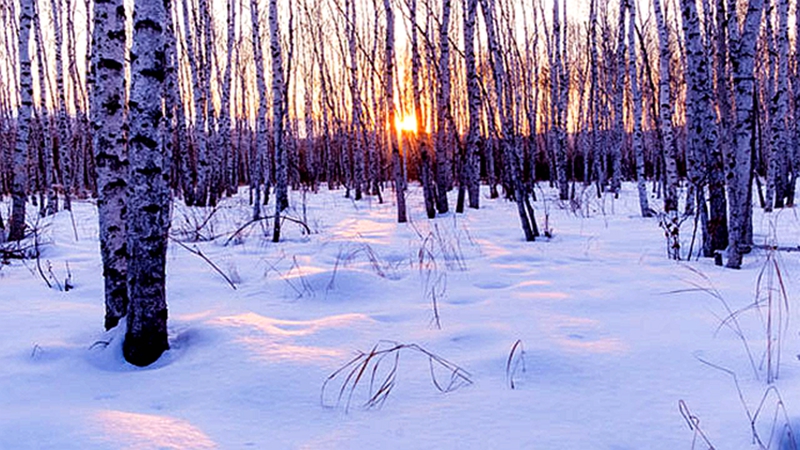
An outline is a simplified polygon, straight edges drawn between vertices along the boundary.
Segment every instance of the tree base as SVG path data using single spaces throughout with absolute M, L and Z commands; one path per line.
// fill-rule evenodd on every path
M 146 334 L 142 336 L 136 336 L 127 331 L 123 345 L 123 353 L 125 360 L 131 364 L 141 367 L 145 367 L 157 361 L 164 352 L 169 349 L 169 345 L 166 333 Z

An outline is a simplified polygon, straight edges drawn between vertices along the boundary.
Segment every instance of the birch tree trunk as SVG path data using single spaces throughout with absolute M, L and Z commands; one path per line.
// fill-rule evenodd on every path
M 63 53 L 63 35 L 61 5 L 60 0 L 51 0 L 51 6 L 54 36 L 55 52 L 56 86 L 57 103 L 55 107 L 58 126 L 58 148 L 64 196 L 64 209 L 71 210 L 72 169 L 72 144 L 69 134 L 69 126 L 67 114 L 62 51 Z
M 390 0 L 384 0 L 383 3 L 386 16 L 386 32 L 385 55 L 386 59 L 385 74 L 386 78 L 385 87 L 386 91 L 385 98 L 388 119 L 389 134 L 388 138 L 392 154 L 392 168 L 396 194 L 398 223 L 403 223 L 407 222 L 405 195 L 403 187 L 402 169 L 397 136 L 394 102 L 395 40 L 394 34 L 395 24 L 394 12 L 392 8 Z
M 687 83 L 686 115 L 687 129 L 687 168 L 691 184 L 694 188 L 697 205 L 701 219 L 704 257 L 713 256 L 713 240 L 710 233 L 710 221 L 705 198 L 705 186 L 709 183 L 713 162 L 709 156 L 718 145 L 716 117 L 711 96 L 712 88 L 708 61 L 703 43 L 700 21 L 695 0 L 682 0 L 683 28 L 686 52 L 685 79 Z M 696 200 L 687 196 L 687 206 Z M 720 194 L 709 186 L 711 195 Z
M 350 90 L 351 96 L 353 155 L 353 176 L 354 174 L 353 186 L 355 190 L 355 199 L 359 201 L 362 197 L 362 189 L 364 185 L 364 147 L 362 142 L 365 128 L 364 125 L 361 94 L 359 84 L 357 60 L 357 35 L 356 31 L 357 21 L 357 8 L 354 0 L 346 0 L 345 4 L 348 11 L 346 28 L 348 37 L 349 53 Z
M 567 166 L 565 117 L 566 119 L 566 97 L 564 93 L 568 91 L 567 81 L 564 64 L 562 60 L 566 43 L 562 44 L 561 18 L 559 12 L 559 0 L 553 0 L 553 36 L 554 40 L 553 59 L 553 67 L 551 67 L 551 97 L 553 140 L 557 183 L 559 190 L 559 199 L 568 201 L 569 197 L 566 167 Z
M 40 95 L 38 108 L 34 115 L 34 123 L 38 123 L 38 128 L 42 131 L 38 133 L 31 133 L 30 143 L 40 141 L 41 152 L 44 165 L 44 169 L 40 180 L 41 188 L 47 191 L 47 201 L 40 203 L 40 215 L 51 215 L 58 212 L 58 177 L 61 172 L 56 170 L 54 154 L 57 150 L 61 154 L 58 145 L 54 146 L 51 122 L 51 117 L 47 103 L 48 93 L 53 92 L 50 84 L 49 65 L 44 62 L 48 59 L 43 36 L 42 15 L 38 3 L 34 2 L 34 10 L 33 23 L 36 45 L 37 78 Z M 61 140 L 56 139 L 56 144 Z
M 511 142 L 513 138 L 513 124 L 511 116 L 507 109 L 508 104 L 506 96 L 506 73 L 503 62 L 500 44 L 497 37 L 496 26 L 493 4 L 493 0 L 480 0 L 481 7 L 484 17 L 487 29 L 488 42 L 498 106 L 502 125 L 501 136 L 501 144 L 505 168 L 511 179 L 521 224 L 526 241 L 535 241 L 533 217 L 529 217 L 525 206 L 526 194 L 521 178 L 519 163 L 520 159 L 519 147 L 513 147 Z
M 625 0 L 629 11 L 628 44 L 629 56 L 629 75 L 631 88 L 633 107 L 633 128 L 632 145 L 636 168 L 636 177 L 638 194 L 641 213 L 643 217 L 653 217 L 653 212 L 649 206 L 645 175 L 644 146 L 644 139 L 642 129 L 642 98 L 641 89 L 638 78 L 635 38 L 636 20 L 636 12 L 637 4 L 632 0 Z
M 678 204 L 678 169 L 677 165 L 678 153 L 677 144 L 673 127 L 673 105 L 671 99 L 670 70 L 669 64 L 671 56 L 668 38 L 668 31 L 663 14 L 660 0 L 654 0 L 653 4 L 658 28 L 660 55 L 659 98 L 660 126 L 664 152 L 666 184 L 664 199 L 664 209 L 667 215 L 667 225 L 670 236 L 670 252 L 672 259 L 680 260 L 680 246 Z
M 467 82 L 468 110 L 469 118 L 466 145 L 466 173 L 469 203 L 470 208 L 478 209 L 480 198 L 480 167 L 478 157 L 478 151 L 480 127 L 480 87 L 476 64 L 475 51 L 475 32 L 477 16 L 478 0 L 466 0 L 464 27 L 465 51 L 465 63 Z M 532 133 L 535 135 L 535 128 Z
M 261 41 L 260 24 L 257 0 L 250 0 L 251 23 L 257 86 L 259 100 L 256 120 L 257 128 L 255 153 L 252 157 L 250 163 L 251 191 L 254 197 L 253 202 L 253 219 L 258 220 L 261 216 L 261 186 L 265 179 L 264 175 L 265 171 L 263 166 L 267 153 L 268 139 L 267 135 L 268 131 L 266 115 L 267 115 L 266 78 L 263 57 L 263 49 Z
M 92 135 L 97 177 L 99 230 L 105 289 L 105 329 L 113 328 L 127 312 L 128 302 L 127 272 L 128 256 L 126 243 L 127 221 L 126 195 L 129 165 L 125 131 L 125 47 L 126 43 L 125 22 L 125 11 L 123 0 L 95 0 L 94 5 L 94 22 L 91 72 L 90 77 Z
M 797 180 L 800 175 L 800 119 L 800 89 L 800 68 L 796 67 L 792 81 L 794 113 L 793 127 L 791 131 L 793 133 L 792 158 L 791 164 L 793 168 L 790 181 L 787 189 L 789 197 L 787 201 L 787 205 L 794 206 L 796 184 Z M 800 7 L 795 7 L 795 37 L 800 31 Z M 800 46 L 796 46 L 794 56 L 795 60 L 800 54 Z M 787 130 L 787 134 L 791 132 Z
M 774 207 L 782 208 L 788 195 L 787 188 L 790 184 L 787 179 L 789 158 L 788 152 L 790 143 L 787 133 L 788 101 L 789 44 L 788 27 L 788 0 L 778 0 L 778 6 L 777 13 L 778 17 L 777 52 L 773 54 L 777 61 L 777 73 L 775 89 L 770 101 L 770 138 L 772 182 L 775 187 Z M 771 209 L 772 205 L 768 203 L 767 207 Z
M 743 28 L 740 32 L 735 2 L 729 3 L 727 32 L 729 36 L 735 101 L 735 118 L 732 135 L 732 147 L 727 161 L 728 169 L 729 212 L 728 233 L 728 255 L 727 268 L 741 268 L 743 254 L 748 246 L 748 228 L 751 220 L 749 209 L 751 205 L 750 191 L 752 166 L 751 159 L 751 148 L 754 137 L 755 118 L 754 99 L 755 92 L 754 65 L 757 38 L 763 12 L 764 0 L 749 0 Z
M 436 158 L 436 206 L 440 215 L 449 211 L 447 195 L 449 184 L 450 168 L 449 153 L 451 144 L 450 115 L 451 89 L 449 28 L 450 28 L 451 6 L 451 0 L 442 0 L 442 17 L 440 25 L 440 56 L 438 68 L 438 75 L 439 87 L 437 103 Z
M 600 197 L 603 188 L 605 184 L 606 175 L 602 169 L 601 161 L 605 155 L 600 148 L 600 141 L 598 137 L 601 124 L 599 115 L 600 103 L 599 94 L 600 90 L 598 69 L 599 61 L 597 46 L 597 0 L 592 0 L 590 4 L 590 24 L 589 28 L 590 38 L 590 62 L 591 66 L 590 79 L 590 97 L 589 102 L 592 127 L 590 138 L 590 150 L 592 162 L 592 170 L 596 179 L 597 191 L 597 196 Z M 586 179 L 591 181 L 591 175 Z
M 716 210 L 720 221 L 709 225 L 715 244 L 715 250 L 722 250 L 728 247 L 729 237 L 728 206 L 731 200 L 729 195 L 731 191 L 726 183 L 729 170 L 726 166 L 730 161 L 729 157 L 732 151 L 732 125 L 733 119 L 732 100 L 730 88 L 730 74 L 726 7 L 725 0 L 717 0 L 716 4 L 715 63 L 715 83 L 714 99 L 719 111 L 719 145 L 711 151 L 714 156 L 712 168 L 712 180 L 709 188 L 721 190 L 718 194 L 711 193 L 711 221 L 715 222 L 714 215 Z
M 723 141 L 721 135 L 724 122 L 721 113 L 719 123 L 717 119 L 712 68 L 707 47 L 703 42 L 699 17 L 695 1 L 684 1 L 684 30 L 687 34 L 687 62 L 689 67 L 694 69 L 687 78 L 692 98 L 695 120 L 695 155 L 698 160 L 697 165 L 703 167 L 700 175 L 702 184 L 708 184 L 710 206 L 707 219 L 703 225 L 704 242 L 703 247 L 705 256 L 712 256 L 715 251 L 724 249 L 727 245 L 727 203 L 725 193 L 725 182 L 722 153 Z M 713 44 L 710 30 L 712 26 L 708 2 L 704 0 L 703 4 L 706 22 L 705 27 L 706 41 L 709 47 Z M 705 203 L 702 196 L 697 200 L 705 212 Z M 720 69 L 720 77 L 724 77 L 724 70 Z M 718 110 L 723 111 L 721 103 Z M 698 189 L 699 195 L 704 193 Z
M 212 111 L 210 93 L 210 78 L 212 62 L 210 52 L 210 20 L 209 0 L 199 0 L 197 9 L 193 12 L 196 18 L 196 27 L 195 32 L 198 36 L 194 46 L 194 52 L 189 54 L 189 58 L 193 63 L 195 75 L 194 80 L 196 84 L 193 88 L 195 102 L 194 107 L 195 117 L 194 130 L 197 160 L 197 182 L 194 199 L 196 205 L 203 207 L 208 204 L 209 190 L 211 175 L 211 161 L 212 143 L 210 137 L 210 132 L 212 117 Z M 188 41 L 193 38 L 187 37 Z
M 235 163 L 235 158 L 231 135 L 232 126 L 231 117 L 231 90 L 233 74 L 233 65 L 234 61 L 233 56 L 235 41 L 236 8 L 233 0 L 227 0 L 227 48 L 226 65 L 222 80 L 221 102 L 220 121 L 219 125 L 220 131 L 218 151 L 227 156 L 224 171 L 224 183 L 228 195 L 232 195 L 236 193 L 237 184 L 234 179 Z
M 625 142 L 625 132 L 623 112 L 623 108 L 625 84 L 625 63 L 626 51 L 625 28 L 625 6 L 626 0 L 622 0 L 619 13 L 618 28 L 617 51 L 616 55 L 617 71 L 615 80 L 614 99 L 614 121 L 615 125 L 614 130 L 614 145 L 611 146 L 611 170 L 612 174 L 610 187 L 615 196 L 618 197 L 621 184 L 621 164 L 622 148 Z
M 30 55 L 29 50 L 31 23 L 33 12 L 33 0 L 21 0 L 19 6 L 19 34 L 18 49 L 20 69 L 19 83 L 20 89 L 20 99 L 17 121 L 17 130 L 13 161 L 14 170 L 12 184 L 12 210 L 9 222 L 8 241 L 18 241 L 24 238 L 25 232 L 25 208 L 28 182 L 27 175 L 27 164 L 29 145 L 30 127 L 32 115 L 32 100 L 33 92 Z
M 134 6 L 133 46 L 131 52 L 131 87 L 129 103 L 130 132 L 129 147 L 130 173 L 128 205 L 129 209 L 127 241 L 129 253 L 128 270 L 129 307 L 127 317 L 127 330 L 123 346 L 123 355 L 129 363 L 139 366 L 146 366 L 156 361 L 169 347 L 167 332 L 167 308 L 165 287 L 166 254 L 170 221 L 169 160 L 162 143 L 164 81 L 167 75 L 167 54 L 165 32 L 167 28 L 169 0 L 136 0 Z
M 272 76 L 273 140 L 275 151 L 276 188 L 275 189 L 276 205 L 273 234 L 273 242 L 279 242 L 281 221 L 280 216 L 281 212 L 288 207 L 287 178 L 287 170 L 285 140 L 286 104 L 284 97 L 286 90 L 284 82 L 284 73 L 278 15 L 277 0 L 270 0 L 269 7 L 270 39 L 270 47 L 272 67 Z

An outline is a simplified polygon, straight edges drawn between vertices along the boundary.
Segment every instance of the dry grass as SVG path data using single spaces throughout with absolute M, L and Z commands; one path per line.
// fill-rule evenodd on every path
M 788 330 L 790 309 L 784 274 L 778 253 L 774 250 L 767 251 L 765 262 L 760 271 L 757 279 L 755 301 L 751 306 L 757 310 L 764 326 L 766 345 L 764 358 L 766 365 L 768 383 L 773 383 L 778 377 L 780 372 L 781 350 L 784 337 Z
M 513 345 L 509 354 L 506 365 L 506 379 L 511 390 L 516 389 L 515 376 L 520 368 L 523 373 L 526 372 L 525 358 L 525 354 L 522 341 L 518 339 Z
M 797 441 L 797 436 L 793 428 L 783 399 L 778 389 L 775 385 L 768 386 L 762 395 L 757 408 L 753 410 L 748 405 L 735 372 L 731 370 L 698 357 L 695 357 L 702 363 L 731 377 L 738 395 L 739 400 L 748 418 L 751 430 L 752 440 L 761 450 L 771 450 L 774 444 L 779 445 L 782 450 L 798 450 Z
M 693 432 L 692 444 L 691 449 L 695 449 L 698 442 L 702 442 L 707 450 L 715 450 L 715 448 L 703 431 L 700 426 L 700 419 L 690 411 L 684 400 L 679 400 L 678 404 L 680 412 L 690 430 Z
M 692 287 L 689 288 L 671 291 L 664 293 L 668 294 L 699 293 L 706 294 L 719 301 L 727 314 L 724 316 L 715 315 L 720 323 L 715 331 L 715 336 L 724 328 L 730 329 L 741 343 L 749 361 L 755 377 L 759 378 L 758 369 L 751 350 L 749 342 L 739 322 L 739 316 L 743 310 L 734 310 L 716 287 L 709 277 L 697 269 L 689 265 L 683 265 L 683 267 L 700 279 L 698 280 L 683 280 Z
M 368 352 L 358 352 L 357 356 L 342 366 L 327 377 L 322 386 L 320 396 L 321 403 L 324 407 L 335 408 L 344 405 L 344 412 L 348 412 L 355 397 L 363 395 L 362 407 L 369 409 L 382 406 L 397 384 L 400 359 L 402 353 L 409 353 L 423 356 L 428 360 L 430 371 L 430 379 L 435 388 L 442 393 L 449 393 L 472 383 L 471 374 L 455 364 L 435 354 L 416 344 L 402 344 L 397 342 L 381 340 Z

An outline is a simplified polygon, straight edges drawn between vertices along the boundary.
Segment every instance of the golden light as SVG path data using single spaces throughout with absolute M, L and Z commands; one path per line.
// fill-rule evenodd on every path
M 414 114 L 403 115 L 402 119 L 398 117 L 396 125 L 400 131 L 405 132 L 417 133 L 417 123 L 416 118 Z

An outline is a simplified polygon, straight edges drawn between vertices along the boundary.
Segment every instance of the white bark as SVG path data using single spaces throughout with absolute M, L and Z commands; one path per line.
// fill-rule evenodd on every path
M 729 35 L 733 73 L 735 106 L 735 118 L 732 135 L 732 147 L 728 157 L 729 225 L 729 239 L 727 268 L 741 268 L 742 256 L 748 244 L 748 230 L 751 219 L 750 213 L 751 203 L 751 145 L 755 124 L 754 96 L 755 90 L 754 65 L 757 36 L 762 17 L 764 0 L 749 0 L 744 27 L 740 30 L 734 1 L 730 1 L 728 10 L 729 16 L 727 31 Z
M 353 187 L 355 191 L 355 199 L 360 200 L 362 196 L 362 190 L 364 183 L 364 155 L 363 136 L 365 128 L 362 107 L 361 91 L 359 86 L 357 52 L 357 8 L 354 0 L 346 0 L 345 4 L 347 12 L 346 27 L 348 40 L 349 56 L 348 66 L 350 75 L 350 84 L 352 123 L 351 137 L 353 145 Z
M 664 19 L 660 0 L 654 0 L 654 7 L 658 30 L 660 53 L 659 98 L 660 126 L 664 152 L 666 186 L 664 198 L 664 209 L 667 215 L 667 224 L 670 235 L 670 251 L 672 259 L 680 259 L 679 219 L 678 214 L 678 191 L 677 144 L 673 127 L 673 106 L 671 100 L 670 71 L 669 64 L 671 56 L 669 45 L 667 26 Z
M 777 59 L 777 69 L 775 89 L 770 102 L 770 182 L 774 187 L 773 192 L 775 192 L 774 207 L 781 208 L 785 205 L 784 201 L 788 195 L 787 189 L 789 185 L 787 178 L 787 168 L 789 164 L 789 157 L 788 153 L 790 141 L 788 137 L 788 128 L 787 124 L 789 99 L 788 94 L 789 48 L 788 23 L 788 0 L 778 0 L 778 8 L 777 12 L 779 24 L 778 28 L 776 53 L 772 53 L 774 59 Z M 773 204 L 767 199 L 767 208 L 771 209 Z
M 625 0 L 620 0 L 620 7 L 618 25 L 617 53 L 616 56 L 617 70 L 614 89 L 614 107 L 615 141 L 611 148 L 611 169 L 612 175 L 610 189 L 618 197 L 621 184 L 621 154 L 625 141 L 625 132 L 623 112 L 623 107 L 625 84 L 626 63 L 625 59 L 626 55 L 625 24 Z
M 568 103 L 568 80 L 564 58 L 566 42 L 562 44 L 561 17 L 559 13 L 559 0 L 554 0 L 553 5 L 553 64 L 551 68 L 551 100 L 553 137 L 552 142 L 555 147 L 554 151 L 556 172 L 556 178 L 559 190 L 559 196 L 561 200 L 568 200 L 569 194 L 567 177 L 566 130 L 566 107 Z
M 105 284 L 106 330 L 114 327 L 127 312 L 128 300 L 127 284 L 126 205 L 129 163 L 126 145 L 125 122 L 125 12 L 123 0 L 95 0 L 94 5 L 94 20 L 91 74 L 91 117 L 97 179 L 100 242 Z
M 254 60 L 256 68 L 257 91 L 259 100 L 256 118 L 256 146 L 255 153 L 252 157 L 250 163 L 251 190 L 254 196 L 253 203 L 253 220 L 261 218 L 261 199 L 260 195 L 261 185 L 265 182 L 264 173 L 264 164 L 267 153 L 268 140 L 267 136 L 268 132 L 266 114 L 267 116 L 267 99 L 266 95 L 267 89 L 263 57 L 263 50 L 261 39 L 258 5 L 257 0 L 250 0 L 252 39 L 254 51 Z
M 8 241 L 20 241 L 25 236 L 25 211 L 27 184 L 27 165 L 30 129 L 32 114 L 32 99 L 33 89 L 32 85 L 31 62 L 29 52 L 31 21 L 33 14 L 33 0 L 21 0 L 19 15 L 19 34 L 18 49 L 20 69 L 19 81 L 20 91 L 20 100 L 17 119 L 17 131 L 13 162 L 14 168 L 12 186 L 12 211 L 9 223 L 9 230 Z
M 526 241 L 533 241 L 535 237 L 532 224 L 533 218 L 529 216 L 525 206 L 526 194 L 521 178 L 521 172 L 519 164 L 521 156 L 519 147 L 512 144 L 514 128 L 507 97 L 506 71 L 503 63 L 502 50 L 497 35 L 493 0 L 479 0 L 486 24 L 488 41 L 498 107 L 502 126 L 501 133 L 501 144 L 505 170 L 513 184 L 514 196 L 523 231 Z
M 638 195 L 641 213 L 643 217 L 651 217 L 653 213 L 649 206 L 645 175 L 644 149 L 643 146 L 644 142 L 642 128 L 642 98 L 641 89 L 638 78 L 635 38 L 636 16 L 636 10 L 637 6 L 633 0 L 625 0 L 629 11 L 628 43 L 629 57 L 629 75 L 631 87 L 633 107 L 633 126 L 632 145 L 636 168 L 636 176 Z
M 440 55 L 438 67 L 438 77 L 439 85 L 437 103 L 437 119 L 436 142 L 436 207 L 440 214 L 448 212 L 449 208 L 447 196 L 450 174 L 450 159 L 451 135 L 450 118 L 451 86 L 449 33 L 451 13 L 451 0 L 442 0 L 442 14 L 439 37 Z
M 129 103 L 130 132 L 129 147 L 130 172 L 128 205 L 129 209 L 127 241 L 129 253 L 128 273 L 129 303 L 127 318 L 127 330 L 123 346 L 124 357 L 130 363 L 139 366 L 146 366 L 156 361 L 169 346 L 167 335 L 167 310 L 165 286 L 166 254 L 170 221 L 170 201 L 168 157 L 162 143 L 164 81 L 166 77 L 166 31 L 169 18 L 165 7 L 170 1 L 156 0 L 135 0 L 133 46 L 131 52 L 131 87 Z
M 272 83 L 273 141 L 275 153 L 276 187 L 275 193 L 276 201 L 276 209 L 274 221 L 273 242 L 278 242 L 280 238 L 280 213 L 288 207 L 286 150 L 285 145 L 286 104 L 284 97 L 286 90 L 284 82 L 284 76 L 277 4 L 277 0 L 269 0 L 270 46 L 272 73 Z
M 385 98 L 388 117 L 389 133 L 388 138 L 392 155 L 393 176 L 395 184 L 397 207 L 397 217 L 398 223 L 403 223 L 407 222 L 405 196 L 403 185 L 402 171 L 397 134 L 394 101 L 394 82 L 395 48 L 394 29 L 395 25 L 394 12 L 392 8 L 390 0 L 384 0 L 383 3 L 387 18 L 386 41 L 385 45 L 386 59 L 385 75 L 386 77 L 386 93 Z
M 464 33 L 465 41 L 465 63 L 467 82 L 468 110 L 469 118 L 467 139 L 466 143 L 467 149 L 466 162 L 466 174 L 469 198 L 469 207 L 478 209 L 480 197 L 480 172 L 480 167 L 478 157 L 478 147 L 480 135 L 480 88 L 475 55 L 475 34 L 478 4 L 478 0 L 466 0 Z M 535 135 L 535 129 L 531 132 Z
M 237 182 L 234 178 L 235 168 L 235 150 L 232 143 L 231 133 L 232 129 L 231 112 L 231 92 L 233 73 L 233 65 L 234 61 L 233 56 L 235 44 L 235 33 L 236 11 L 234 0 L 227 0 L 227 27 L 226 64 L 224 73 L 222 79 L 221 102 L 220 121 L 219 125 L 220 131 L 218 150 L 228 157 L 225 158 L 224 185 L 229 195 L 236 194 Z

